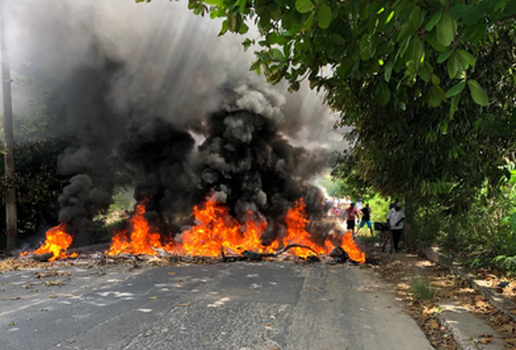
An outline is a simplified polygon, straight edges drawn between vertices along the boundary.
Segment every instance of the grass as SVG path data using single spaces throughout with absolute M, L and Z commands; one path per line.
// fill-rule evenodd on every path
M 112 236 L 129 217 L 129 212 L 133 209 L 136 202 L 133 198 L 131 193 L 122 189 L 118 189 L 118 190 L 113 197 L 113 202 L 106 213 L 103 213 L 96 216 L 93 223 L 89 229 L 90 244 L 102 243 L 111 241 Z
M 429 282 L 421 279 L 422 278 L 417 278 L 412 282 L 411 287 L 411 291 L 415 299 L 420 300 L 418 301 L 433 300 L 435 297 L 435 290 L 430 286 Z

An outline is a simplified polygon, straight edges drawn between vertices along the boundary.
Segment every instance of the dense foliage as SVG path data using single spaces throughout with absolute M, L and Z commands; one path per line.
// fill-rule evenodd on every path
M 452 205 L 443 205 L 437 200 L 433 200 L 419 207 L 415 215 L 418 223 L 417 229 L 421 240 L 429 242 L 435 242 L 450 250 L 455 258 L 459 256 L 473 267 L 493 267 L 503 271 L 509 271 L 516 272 L 516 191 L 515 187 L 516 181 L 516 171 L 514 171 L 514 162 L 507 167 L 512 170 L 510 181 L 502 185 L 496 193 L 492 193 L 487 185 L 483 186 L 476 194 L 468 197 L 467 210 L 458 210 Z
M 25 116 L 15 115 L 14 120 L 15 152 L 15 177 L 8 180 L 4 177 L 0 177 L 0 192 L 4 201 L 4 194 L 9 186 L 13 186 L 17 193 L 17 209 L 19 237 L 23 239 L 58 223 L 59 206 L 57 200 L 70 177 L 58 175 L 58 157 L 70 143 L 68 139 L 56 136 L 55 130 L 59 127 L 59 115 L 53 104 L 55 93 L 47 84 L 43 84 L 41 79 L 30 79 L 23 77 L 17 77 L 32 94 L 31 99 L 31 113 Z M 2 231 L 5 227 L 5 211 L 0 211 L 0 218 Z M 0 173 L 4 174 L 4 163 L 0 162 Z M 31 72 L 31 76 L 37 77 L 37 72 Z
M 18 144 L 15 148 L 15 158 L 16 176 L 8 184 L 5 178 L 0 178 L 0 193 L 4 193 L 9 186 L 14 186 L 17 191 L 18 229 L 21 237 L 25 237 L 36 233 L 39 229 L 46 228 L 57 223 L 58 204 L 57 199 L 68 179 L 67 177 L 57 175 L 57 160 L 59 155 L 69 143 L 63 139 L 55 140 L 36 140 Z M 0 218 L 3 223 L 5 219 L 2 211 Z M 0 171 L 3 172 L 3 161 L 0 165 Z
M 354 86 L 358 81 L 362 87 L 367 87 L 379 105 L 385 106 L 390 103 L 403 109 L 414 99 L 423 98 L 428 106 L 439 107 L 444 102 L 453 113 L 460 99 L 460 92 L 467 86 L 472 99 L 481 106 L 488 106 L 491 101 L 483 86 L 483 77 L 476 74 L 476 60 L 480 57 L 485 46 L 497 40 L 499 27 L 511 22 L 516 15 L 516 2 L 507 0 L 380 0 L 372 1 L 298 0 L 294 1 L 282 0 L 189 0 L 189 7 L 197 14 L 224 18 L 220 35 L 229 32 L 248 34 L 250 20 L 255 23 L 259 33 L 259 39 L 246 39 L 243 44 L 247 48 L 256 43 L 261 47 L 256 53 L 257 59 L 251 69 L 264 73 L 273 84 L 284 78 L 289 81 L 293 90 L 298 90 L 300 81 L 308 77 L 311 87 L 325 88 L 329 96 L 330 105 L 339 110 L 347 110 L 349 114 L 358 113 L 349 102 L 356 92 Z M 510 66 L 505 66 L 508 73 L 513 74 Z M 141 2 L 151 0 L 135 0 Z

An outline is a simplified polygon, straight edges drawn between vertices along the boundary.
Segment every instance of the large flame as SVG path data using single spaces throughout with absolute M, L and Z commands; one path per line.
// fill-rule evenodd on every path
M 195 256 L 206 256 L 215 257 L 221 255 L 221 252 L 242 252 L 246 250 L 252 250 L 260 253 L 273 252 L 277 246 L 264 246 L 261 241 L 261 236 L 267 226 L 266 222 L 258 218 L 251 212 L 247 212 L 247 220 L 243 226 L 234 218 L 230 215 L 228 209 L 222 204 L 211 197 L 201 206 L 194 206 L 194 216 L 197 224 L 190 229 L 182 233 L 181 238 L 182 244 L 180 249 L 183 254 Z
M 117 232 L 112 239 L 112 244 L 107 253 L 111 255 L 126 254 L 136 254 L 156 255 L 161 250 L 181 255 L 216 257 L 224 253 L 237 254 L 247 250 L 259 253 L 274 253 L 282 246 L 297 244 L 308 247 L 314 250 L 298 247 L 293 248 L 288 252 L 303 258 L 316 254 L 327 254 L 333 249 L 333 243 L 340 243 L 341 247 L 347 252 L 351 260 L 361 263 L 365 263 L 365 255 L 355 243 L 351 232 L 346 232 L 340 239 L 333 237 L 320 244 L 315 243 L 306 228 L 309 220 L 305 210 L 306 206 L 303 199 L 296 201 L 293 207 L 288 210 L 285 216 L 286 235 L 268 245 L 264 245 L 261 238 L 267 227 L 267 221 L 252 211 L 248 211 L 243 225 L 232 216 L 226 206 L 212 197 L 200 206 L 195 206 L 193 212 L 196 224 L 181 234 L 179 243 L 166 243 L 161 234 L 149 224 L 145 217 L 145 211 L 146 202 L 137 204 L 128 229 Z M 77 255 L 69 255 L 65 251 L 71 244 L 73 239 L 71 235 L 67 233 L 65 224 L 61 224 L 47 231 L 45 244 L 37 249 L 34 254 L 52 253 L 51 261 Z M 29 252 L 22 252 L 21 257 Z
M 356 244 L 354 240 L 352 235 L 352 231 L 346 231 L 342 237 L 341 246 L 347 253 L 348 254 L 350 259 L 361 264 L 366 262 L 366 258 L 365 254 Z
M 161 235 L 150 227 L 144 217 L 145 209 L 145 203 L 138 204 L 134 216 L 130 219 L 131 225 L 130 232 L 122 231 L 115 234 L 108 254 L 113 255 L 122 253 L 135 254 L 147 254 L 154 255 L 158 252 L 152 248 L 159 248 L 179 255 L 217 257 L 223 254 L 241 253 L 246 250 L 262 253 L 275 253 L 279 247 L 291 244 L 299 244 L 314 250 L 298 247 L 293 248 L 288 252 L 303 258 L 316 254 L 328 254 L 333 247 L 333 243 L 327 238 L 322 245 L 315 243 L 306 228 L 309 221 L 305 210 L 306 206 L 303 199 L 296 201 L 293 207 L 288 210 L 285 217 L 286 234 L 282 239 L 274 241 L 269 245 L 264 245 L 261 237 L 267 226 L 267 222 L 255 213 L 248 211 L 243 225 L 235 219 L 224 204 L 216 201 L 215 197 L 210 197 L 202 205 L 194 207 L 193 212 L 196 224 L 181 234 L 179 243 L 175 244 L 163 245 Z M 341 245 L 352 260 L 361 263 L 365 262 L 365 254 L 354 242 L 351 232 L 346 232 L 341 239 Z
M 305 210 L 306 206 L 302 198 L 301 200 L 296 201 L 294 207 L 288 210 L 285 219 L 285 223 L 287 227 L 287 235 L 283 240 L 284 245 L 291 244 L 300 244 L 311 248 L 319 254 L 324 254 L 328 253 L 326 247 L 322 247 L 312 241 L 310 233 L 306 231 L 306 227 L 309 221 Z M 292 250 L 295 255 L 305 258 L 310 255 L 315 255 L 315 252 L 302 248 L 293 248 Z
M 139 254 L 154 255 L 158 254 L 155 249 L 169 250 L 173 249 L 171 244 L 162 244 L 162 238 L 159 232 L 151 228 L 144 216 L 145 212 L 145 203 L 140 203 L 136 206 L 135 213 L 130 220 L 130 236 L 126 230 L 116 233 L 112 239 L 112 244 L 108 252 L 109 255 L 115 255 L 124 253 L 137 255 Z
M 78 254 L 68 254 L 64 251 L 72 244 L 73 240 L 72 236 L 66 232 L 66 225 L 63 223 L 50 229 L 46 233 L 46 239 L 43 245 L 39 249 L 35 250 L 33 254 L 42 254 L 51 253 L 54 255 L 48 261 L 54 261 L 58 259 L 62 259 L 68 257 L 74 257 Z M 27 255 L 27 252 L 24 252 L 20 255 Z

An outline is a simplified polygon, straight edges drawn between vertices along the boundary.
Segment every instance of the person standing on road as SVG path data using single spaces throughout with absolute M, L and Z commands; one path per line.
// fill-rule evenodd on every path
M 362 216 L 361 220 L 359 224 L 359 228 L 357 232 L 361 230 L 362 227 L 367 224 L 368 227 L 372 238 L 373 236 L 373 231 L 371 219 L 371 213 L 372 211 L 368 203 L 366 203 L 365 207 L 361 210 Z
M 354 235 L 355 232 L 355 223 L 356 219 L 359 214 L 359 212 L 355 206 L 355 205 L 352 201 L 349 206 L 346 208 L 344 213 L 345 215 L 346 225 L 348 230 L 351 230 Z
M 404 226 L 405 214 L 401 207 L 401 203 L 397 202 L 394 207 L 394 209 L 391 209 L 387 217 L 388 221 L 392 234 L 393 238 L 394 248 L 396 252 L 400 249 L 398 246 Z

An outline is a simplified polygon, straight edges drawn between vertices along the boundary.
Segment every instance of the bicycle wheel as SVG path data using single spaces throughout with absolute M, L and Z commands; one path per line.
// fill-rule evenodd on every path
M 385 231 L 381 231 L 380 238 L 380 242 L 381 252 L 384 252 L 385 250 L 386 245 L 387 241 L 387 236 Z

